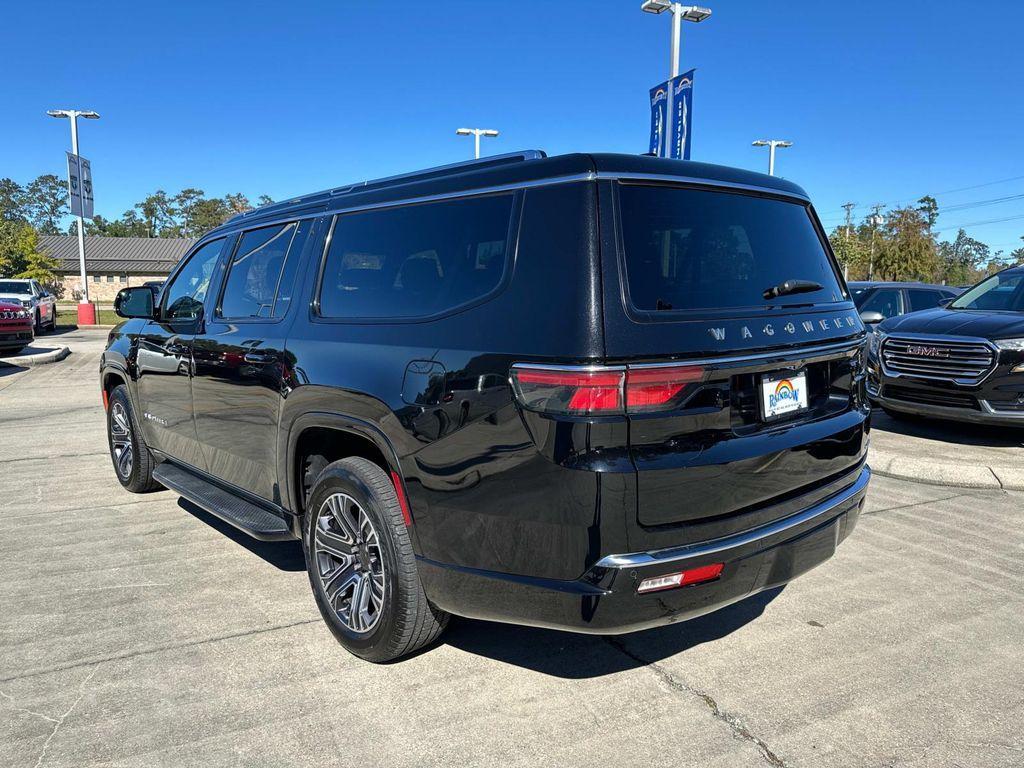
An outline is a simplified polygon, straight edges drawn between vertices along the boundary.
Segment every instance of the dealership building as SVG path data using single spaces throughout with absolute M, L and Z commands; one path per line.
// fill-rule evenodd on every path
M 111 303 L 119 290 L 125 287 L 141 285 L 146 282 L 164 280 L 195 240 L 185 238 L 147 238 L 87 236 L 85 240 L 86 252 L 86 269 L 88 277 L 90 299 L 100 303 Z M 76 300 L 81 291 L 80 264 L 77 236 L 40 236 L 40 249 L 57 261 L 56 273 L 63 288 L 62 301 L 70 302 Z

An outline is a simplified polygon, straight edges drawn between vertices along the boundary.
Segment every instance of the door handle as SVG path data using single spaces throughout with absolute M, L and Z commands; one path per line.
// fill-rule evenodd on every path
M 172 355 L 181 356 L 188 354 L 188 347 L 185 345 L 172 342 L 166 345 L 164 348 L 167 353 Z
M 253 364 L 264 364 L 272 362 L 275 360 L 275 354 L 268 352 L 264 352 L 255 351 L 246 353 L 243 358 L 245 362 Z

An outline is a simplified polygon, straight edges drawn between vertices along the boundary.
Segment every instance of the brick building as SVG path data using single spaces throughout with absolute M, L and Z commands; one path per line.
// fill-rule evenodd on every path
M 90 299 L 103 304 L 110 304 L 121 288 L 140 285 L 148 281 L 164 280 L 195 240 L 182 238 L 130 238 L 87 236 L 85 240 Z M 58 261 L 57 274 L 63 288 L 62 301 L 73 302 L 78 298 L 81 285 L 77 236 L 40 236 L 40 248 Z

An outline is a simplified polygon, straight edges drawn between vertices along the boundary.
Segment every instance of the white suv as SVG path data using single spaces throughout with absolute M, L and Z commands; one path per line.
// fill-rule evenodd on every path
M 33 279 L 0 279 L 0 299 L 14 300 L 21 303 L 25 308 L 33 313 L 36 334 L 40 334 L 45 330 L 54 330 L 56 326 L 56 298 Z

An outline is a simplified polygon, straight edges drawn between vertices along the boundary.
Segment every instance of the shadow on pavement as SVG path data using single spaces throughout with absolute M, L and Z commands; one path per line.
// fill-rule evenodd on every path
M 720 639 L 758 618 L 784 588 L 778 587 L 758 594 L 715 612 L 684 622 L 632 634 L 605 637 L 455 618 L 440 642 L 476 655 L 561 678 L 576 679 L 599 677 L 648 665 L 702 644 Z
M 990 425 L 980 425 L 913 416 L 894 417 L 875 407 L 872 412 L 872 428 L 891 433 L 964 445 L 990 447 L 1019 447 L 1024 445 L 1024 428 L 1001 427 Z
M 223 535 L 275 567 L 283 571 L 296 572 L 305 570 L 305 562 L 301 544 L 298 540 L 275 542 L 264 542 L 256 540 L 194 504 L 183 498 L 179 498 L 177 503 L 180 507 Z

